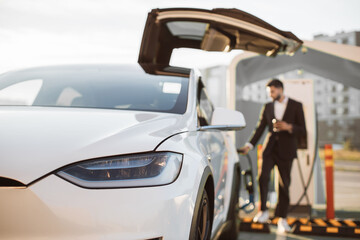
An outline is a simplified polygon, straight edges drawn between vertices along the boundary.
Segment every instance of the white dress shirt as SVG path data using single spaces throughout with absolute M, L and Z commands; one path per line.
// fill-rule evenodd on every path
M 287 106 L 288 101 L 288 97 L 285 96 L 282 102 L 280 102 L 276 100 L 274 103 L 274 110 L 275 118 L 278 120 L 282 120 Z
M 287 106 L 288 101 L 288 97 L 286 96 L 284 96 L 284 98 L 282 102 L 280 102 L 276 100 L 274 103 L 274 114 L 276 119 L 278 120 L 282 120 Z M 248 142 L 244 145 L 247 146 L 251 149 L 249 150 L 253 149 L 254 146 L 249 142 Z

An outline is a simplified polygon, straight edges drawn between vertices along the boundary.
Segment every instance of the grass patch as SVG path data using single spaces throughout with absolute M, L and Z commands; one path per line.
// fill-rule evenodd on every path
M 334 160 L 339 160 L 356 161 L 360 161 L 360 151 L 356 150 L 347 150 L 341 149 L 343 150 L 333 150 L 334 154 Z M 324 160 L 325 156 L 325 152 L 324 149 L 319 149 L 319 154 L 321 159 Z

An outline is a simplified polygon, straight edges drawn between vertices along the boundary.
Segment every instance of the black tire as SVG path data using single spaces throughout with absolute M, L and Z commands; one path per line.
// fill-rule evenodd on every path
M 239 231 L 239 227 L 238 212 L 239 197 L 240 181 L 240 170 L 239 165 L 235 165 L 234 171 L 234 175 L 232 189 L 231 197 L 228 215 L 227 220 L 228 224 L 221 234 L 219 238 L 219 240 L 237 240 Z
M 196 219 L 195 226 L 192 226 L 192 231 L 196 232 L 194 233 L 192 239 L 190 240 L 209 240 L 211 236 L 212 224 L 212 214 L 211 214 L 213 210 L 211 206 L 207 191 L 204 188 L 202 195 L 199 206 L 195 212 L 197 213 L 197 217 Z

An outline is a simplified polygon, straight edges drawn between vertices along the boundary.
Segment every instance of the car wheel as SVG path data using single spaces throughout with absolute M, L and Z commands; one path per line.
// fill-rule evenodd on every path
M 195 237 L 196 240 L 206 240 L 210 239 L 211 234 L 212 222 L 212 218 L 211 211 L 212 211 L 210 202 L 206 189 L 204 189 L 201 199 L 199 207 L 197 211 L 197 217 L 195 229 L 196 232 Z

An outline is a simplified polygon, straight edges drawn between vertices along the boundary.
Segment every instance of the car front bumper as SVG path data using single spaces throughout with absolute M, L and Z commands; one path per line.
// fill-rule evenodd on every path
M 201 177 L 199 171 L 201 163 L 189 157 L 184 156 L 183 166 L 178 179 L 173 183 L 165 186 L 115 189 L 87 189 L 76 186 L 54 175 L 50 175 L 26 188 L 0 188 L 0 239 L 127 239 L 152 239 L 156 238 L 171 239 L 188 239 L 199 184 Z

